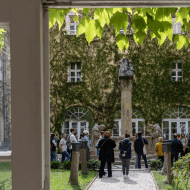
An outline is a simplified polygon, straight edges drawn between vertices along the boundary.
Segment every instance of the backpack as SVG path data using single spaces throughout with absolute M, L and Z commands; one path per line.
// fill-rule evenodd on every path
M 69 135 L 67 139 L 66 144 L 68 148 L 71 146 L 70 137 L 72 135 Z

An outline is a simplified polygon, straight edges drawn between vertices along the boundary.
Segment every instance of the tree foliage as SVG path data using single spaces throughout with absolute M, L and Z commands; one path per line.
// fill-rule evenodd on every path
M 142 45 L 147 36 L 149 30 L 151 34 L 151 39 L 157 38 L 159 45 L 163 44 L 167 38 L 175 43 L 176 43 L 178 50 L 182 48 L 183 46 L 188 47 L 190 40 L 189 36 L 189 32 L 190 26 L 189 27 L 190 13 L 190 8 L 186 7 L 180 8 L 122 8 L 98 8 L 94 9 L 84 8 L 81 10 L 76 8 L 72 9 L 49 9 L 50 22 L 49 27 L 51 28 L 57 21 L 59 25 L 59 30 L 63 23 L 65 14 L 67 14 L 70 10 L 76 13 L 75 20 L 76 21 L 78 20 L 79 14 L 83 16 L 79 23 L 77 34 L 78 36 L 84 33 L 89 45 L 96 36 L 101 39 L 104 26 L 113 26 L 115 30 L 116 42 L 117 45 L 121 51 L 124 49 L 128 49 L 129 45 L 129 40 L 126 34 L 127 32 L 127 27 L 129 27 L 129 30 L 133 29 L 133 38 L 136 44 Z M 176 35 L 173 40 L 172 19 L 172 15 L 176 17 L 176 23 L 181 21 L 183 34 Z M 125 34 L 119 34 L 121 27 L 125 32 Z

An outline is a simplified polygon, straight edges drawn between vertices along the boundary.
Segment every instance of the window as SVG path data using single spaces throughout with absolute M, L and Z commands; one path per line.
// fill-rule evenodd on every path
M 184 133 L 186 136 L 190 129 L 190 109 L 187 107 L 179 107 L 175 106 L 177 107 L 172 107 L 166 110 L 163 115 L 162 118 L 163 118 L 162 129 L 162 133 L 165 140 L 170 140 L 173 138 L 173 134 L 176 133 Z
M 78 22 L 74 22 L 73 17 L 76 15 L 69 15 L 69 29 L 68 34 L 71 35 L 77 35 L 78 24 L 80 24 Z
M 172 26 L 173 34 L 178 34 L 182 33 L 181 27 L 183 25 L 179 22 L 175 24 L 175 18 L 172 18 Z
M 69 69 L 69 73 L 68 82 L 76 82 L 81 81 L 81 76 L 82 78 L 81 71 L 81 63 L 71 63 Z
M 182 63 L 180 62 L 176 62 L 172 63 L 172 81 L 182 81 Z

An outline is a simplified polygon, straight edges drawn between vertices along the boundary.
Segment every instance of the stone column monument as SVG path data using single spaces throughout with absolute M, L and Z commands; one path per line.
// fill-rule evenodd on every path
M 123 59 L 121 62 L 120 68 L 119 71 L 119 77 L 121 84 L 121 136 L 124 136 L 126 132 L 130 134 L 132 137 L 132 101 L 131 92 L 132 88 L 133 72 L 133 63 L 127 59 Z

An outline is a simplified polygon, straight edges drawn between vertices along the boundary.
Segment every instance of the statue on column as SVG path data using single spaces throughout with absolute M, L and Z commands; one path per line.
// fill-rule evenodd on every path
M 122 59 L 121 64 L 119 71 L 119 77 L 126 77 L 124 76 L 129 77 L 133 77 L 133 66 L 132 62 L 127 59 Z
M 101 132 L 105 127 L 106 126 L 102 124 L 100 125 L 99 125 L 96 123 L 93 128 L 92 130 L 91 137 L 91 147 L 92 149 L 97 147 L 95 147 L 95 146 L 99 139 L 101 134 Z
M 153 145 L 155 148 L 156 142 L 157 144 L 159 140 L 157 139 L 162 136 L 162 132 L 160 127 L 158 123 L 155 125 L 149 124 L 151 125 L 147 126 L 153 130 L 153 133 L 149 134 L 152 136 L 153 140 Z

